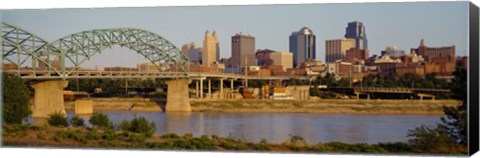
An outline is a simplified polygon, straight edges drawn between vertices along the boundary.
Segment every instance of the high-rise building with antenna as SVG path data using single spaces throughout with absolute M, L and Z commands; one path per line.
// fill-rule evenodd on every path
M 368 44 L 367 37 L 365 32 L 365 28 L 362 22 L 354 21 L 353 22 L 349 22 L 346 28 L 346 31 L 345 38 L 350 38 L 355 39 L 355 48 L 360 49 L 368 49 Z

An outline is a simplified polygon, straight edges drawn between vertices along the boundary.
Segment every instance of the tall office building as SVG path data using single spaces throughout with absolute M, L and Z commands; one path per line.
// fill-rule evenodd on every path
M 355 48 L 355 40 L 350 38 L 342 38 L 340 39 L 326 40 L 325 46 L 326 58 L 326 62 L 329 63 L 334 62 L 337 60 L 345 60 L 347 56 L 347 50 L 352 49 L 350 48 Z
M 253 36 L 240 33 L 238 33 L 233 36 L 232 37 L 232 66 L 236 68 L 239 68 L 247 66 L 255 66 L 256 64 L 255 51 L 255 37 Z
M 348 23 L 346 30 L 345 38 L 350 38 L 355 39 L 355 48 L 362 49 L 368 49 L 368 44 L 367 37 L 365 32 L 365 28 L 362 22 L 354 21 Z
M 304 27 L 297 32 L 292 32 L 292 33 L 289 37 L 289 49 L 293 54 L 293 66 L 295 67 L 300 64 L 308 60 L 309 59 L 315 59 L 316 57 L 316 51 L 315 36 L 312 30 L 306 27 Z
M 219 59 L 219 45 L 217 33 L 214 31 L 211 35 L 207 30 L 205 33 L 205 37 L 203 42 L 202 57 L 202 65 L 206 67 L 211 67 L 212 64 Z
M 185 44 L 182 47 L 182 53 L 187 56 L 190 62 L 193 63 L 201 63 L 202 59 L 202 48 L 198 46 L 198 45 L 193 42 Z
M 269 57 L 273 63 L 271 64 L 276 65 L 280 65 L 284 71 L 288 71 L 286 70 L 292 68 L 292 62 L 293 60 L 292 53 L 288 52 L 274 52 L 269 54 Z

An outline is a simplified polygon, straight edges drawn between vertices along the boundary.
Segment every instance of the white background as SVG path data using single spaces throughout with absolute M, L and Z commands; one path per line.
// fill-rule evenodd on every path
M 299 158 L 322 157 L 343 157 L 343 158 L 355 156 L 356 157 L 416 157 L 409 155 L 398 156 L 390 155 L 356 155 L 334 154 L 313 154 L 261 153 L 244 153 L 222 152 L 188 152 L 166 151 L 114 150 L 58 149 L 34 148 L 0 148 L 0 157 L 6 158 L 11 157 L 28 157 L 32 158 L 43 157 L 56 157 L 79 158 L 102 157 L 129 158 L 134 157 L 139 158 L 154 157 L 201 157 L 199 158 L 208 157 L 208 158 L 219 157 L 237 158 L 244 157 L 264 157 L 275 158 L 294 157 Z M 334 3 L 365 2 L 379 2 L 378 0 L 260 0 L 184 0 L 164 0 L 160 1 L 146 0 L 58 0 L 2 0 L 0 3 L 0 9 L 37 9 L 60 8 L 80 8 L 103 7 L 128 7 L 157 6 L 190 6 L 213 5 L 234 5 L 257 4 L 287 4 L 310 3 Z M 396 2 L 419 1 L 426 1 L 424 0 L 382 0 L 381 2 Z M 478 6 L 480 5 L 480 0 L 471 0 Z M 479 152 L 473 157 L 480 157 Z M 423 158 L 434 156 L 421 156 Z M 444 0 L 434 0 L 437 1 L 446 1 Z

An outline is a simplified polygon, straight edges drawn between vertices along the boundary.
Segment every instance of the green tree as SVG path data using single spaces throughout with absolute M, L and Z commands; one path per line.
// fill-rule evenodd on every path
M 74 127 L 83 127 L 85 126 L 84 121 L 84 119 L 80 117 L 76 116 L 72 117 L 70 120 L 70 124 Z
M 60 112 L 55 112 L 51 114 L 50 113 L 48 118 L 47 120 L 49 124 L 50 125 L 60 127 L 67 127 L 69 125 L 67 119 L 66 115 L 64 113 Z
M 448 107 L 444 106 L 444 112 L 446 116 L 441 118 L 442 122 L 442 127 L 445 128 L 450 137 L 457 141 L 459 143 L 463 145 L 467 145 L 468 140 L 467 139 L 467 109 L 467 70 L 463 68 L 458 68 L 454 73 L 455 79 L 454 77 L 452 88 L 453 98 L 460 101 L 460 105 L 456 107 Z
M 441 150 L 453 151 L 457 150 L 455 148 L 459 146 L 463 146 L 463 148 L 466 148 L 467 142 L 467 111 L 466 113 L 467 93 L 466 91 L 467 87 L 467 73 L 466 69 L 457 69 L 454 73 L 455 78 L 454 79 L 452 87 L 453 97 L 461 102 L 459 106 L 455 107 L 448 107 L 444 106 L 444 112 L 446 116 L 441 118 L 442 123 L 437 125 L 435 128 L 425 127 L 427 126 L 421 126 L 409 131 L 408 136 L 412 138 L 408 141 L 417 148 L 425 152 L 429 152 Z M 461 150 L 461 152 L 466 152 L 466 150 Z
M 13 74 L 2 73 L 3 92 L 2 97 L 3 95 L 3 115 L 2 113 L 4 123 L 9 124 L 18 124 L 23 122 L 21 121 L 31 114 L 31 111 L 29 105 L 30 90 L 22 79 L 18 76 Z
M 110 120 L 106 114 L 100 113 L 95 113 L 90 117 L 89 121 L 92 125 L 97 126 L 99 128 L 105 129 L 108 128 L 112 128 L 113 126 L 112 122 Z
M 438 150 L 441 148 L 447 148 L 451 146 L 454 142 L 454 140 L 450 138 L 444 128 L 440 126 L 438 126 L 434 128 L 422 125 L 421 126 L 416 128 L 413 130 L 409 130 L 408 136 L 413 138 L 408 141 L 415 147 L 413 148 L 419 152 L 433 152 Z
M 120 126 L 122 130 L 138 133 L 145 133 L 146 136 L 150 136 L 155 132 L 156 128 L 156 126 L 154 122 L 149 122 L 143 117 L 135 117 L 134 119 L 130 121 L 131 122 L 125 120 L 121 122 Z

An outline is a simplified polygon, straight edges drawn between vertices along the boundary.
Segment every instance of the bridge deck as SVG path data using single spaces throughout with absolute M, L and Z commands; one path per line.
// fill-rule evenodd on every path
M 451 93 L 451 89 L 438 89 L 418 88 L 393 88 L 373 87 L 359 87 L 349 88 L 345 88 L 339 87 L 341 88 L 326 88 L 329 90 L 334 91 L 338 91 L 354 93 L 388 93 L 399 94 L 403 94 L 432 93 L 444 93 L 448 94 Z
M 181 72 L 152 72 L 130 71 L 83 71 L 75 71 L 70 73 L 65 76 L 65 79 L 83 79 L 106 78 L 143 78 L 162 78 L 166 79 L 185 78 L 210 78 L 237 79 L 245 79 L 245 76 L 237 74 L 221 73 L 214 73 L 192 72 L 187 73 Z M 18 74 L 21 78 L 31 80 L 45 80 L 62 79 L 62 76 L 55 71 L 39 70 L 4 70 L 3 72 Z M 287 80 L 293 78 L 301 80 L 308 80 L 313 79 L 309 77 L 299 76 L 295 77 L 283 76 L 249 76 L 246 78 L 253 80 Z

